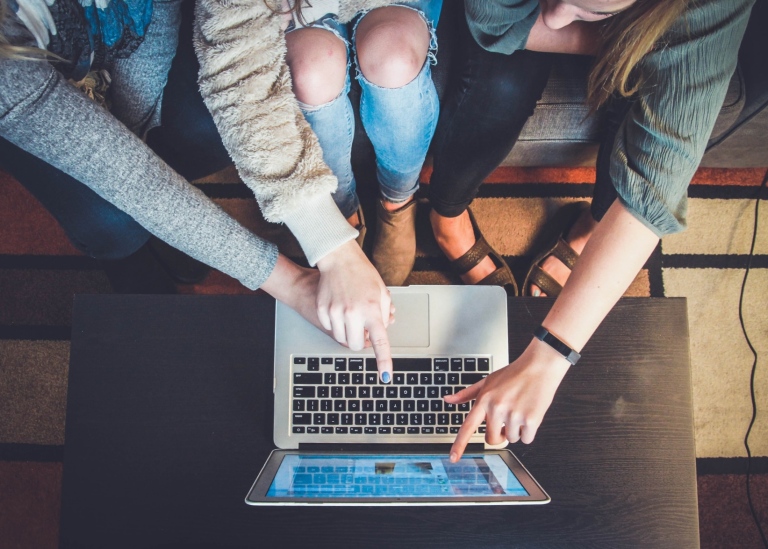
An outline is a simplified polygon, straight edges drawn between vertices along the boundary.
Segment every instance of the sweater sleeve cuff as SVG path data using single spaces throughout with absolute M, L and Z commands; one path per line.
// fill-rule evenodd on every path
M 358 231 L 349 225 L 334 202 L 330 194 L 321 194 L 303 202 L 301 207 L 284 215 L 282 220 L 297 239 L 310 265 L 314 267 L 320 259 L 343 244 L 357 237 Z

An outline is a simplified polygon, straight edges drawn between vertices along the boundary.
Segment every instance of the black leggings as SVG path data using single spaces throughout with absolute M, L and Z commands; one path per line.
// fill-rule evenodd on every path
M 521 50 L 509 55 L 489 52 L 475 43 L 462 16 L 458 36 L 457 69 L 443 106 L 433 143 L 434 166 L 429 188 L 431 207 L 444 217 L 455 217 L 463 213 L 475 197 L 481 184 L 508 155 L 541 96 L 548 79 L 554 55 L 550 54 Z M 616 134 L 631 103 L 625 100 L 610 102 L 597 163 L 597 177 L 591 215 L 599 221 L 617 196 L 609 177 L 610 158 Z

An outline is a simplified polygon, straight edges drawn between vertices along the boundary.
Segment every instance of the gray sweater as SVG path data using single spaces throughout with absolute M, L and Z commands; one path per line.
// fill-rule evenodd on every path
M 736 67 L 738 51 L 754 0 L 696 0 L 665 36 L 666 47 L 657 49 L 646 55 L 639 66 L 642 83 L 637 100 L 620 127 L 611 156 L 610 174 L 621 201 L 634 215 L 658 236 L 682 231 L 686 228 L 687 188 L 700 162 L 724 99 L 730 79 Z M 529 33 L 539 13 L 539 0 L 465 0 L 467 18 L 470 29 L 478 44 L 491 51 L 509 54 L 525 47 Z

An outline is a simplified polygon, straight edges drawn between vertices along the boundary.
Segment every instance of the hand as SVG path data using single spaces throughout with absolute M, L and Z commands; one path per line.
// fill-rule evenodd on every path
M 486 422 L 486 443 L 493 445 L 502 443 L 505 439 L 512 443 L 520 440 L 527 444 L 532 442 L 558 387 L 570 365 L 564 358 L 539 340 L 534 340 L 516 361 L 469 387 L 453 395 L 448 395 L 443 399 L 448 403 L 457 404 L 476 399 L 474 405 L 464 421 L 450 452 L 450 459 L 453 463 L 459 460 L 470 438 L 485 418 Z
M 389 382 L 392 375 L 391 351 L 386 327 L 394 320 L 394 310 L 389 292 L 378 273 L 368 260 L 355 241 L 349 241 L 318 261 L 317 265 L 320 272 L 320 278 L 317 297 L 317 315 L 322 326 L 331 332 L 335 340 L 353 350 L 360 350 L 369 345 L 373 348 L 377 361 L 379 373 L 384 382 Z

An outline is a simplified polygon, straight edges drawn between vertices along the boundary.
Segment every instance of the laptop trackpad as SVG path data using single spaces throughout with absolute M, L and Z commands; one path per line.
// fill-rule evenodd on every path
M 429 295 L 425 293 L 397 293 L 392 295 L 393 302 L 396 310 L 395 315 L 396 321 L 388 327 L 391 347 L 428 347 L 430 343 L 429 336 Z

